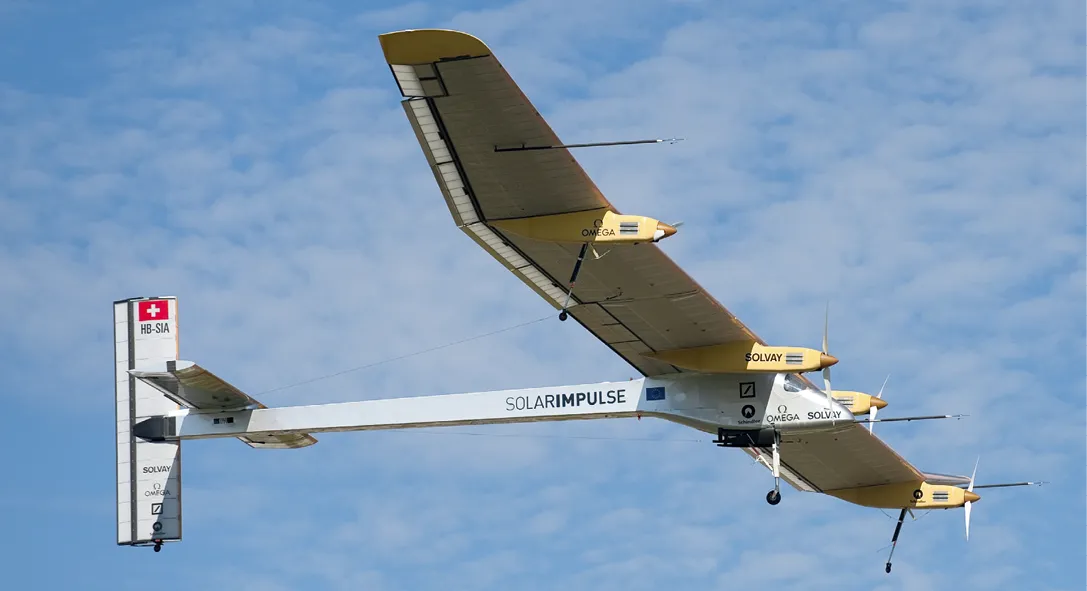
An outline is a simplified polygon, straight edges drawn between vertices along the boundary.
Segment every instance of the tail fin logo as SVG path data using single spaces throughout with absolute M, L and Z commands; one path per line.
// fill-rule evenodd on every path
M 169 319 L 169 310 L 168 301 L 164 300 L 148 300 L 138 302 L 138 321 L 143 322 Z

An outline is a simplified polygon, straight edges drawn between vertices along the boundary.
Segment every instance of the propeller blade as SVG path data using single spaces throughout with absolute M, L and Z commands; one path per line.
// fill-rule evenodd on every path
M 823 368 L 822 372 L 824 381 L 826 401 L 828 410 L 832 408 L 831 397 L 832 390 L 831 386 L 830 367 L 828 366 Z M 829 300 L 826 305 L 824 329 L 822 344 L 822 353 L 829 356 L 828 344 L 829 322 Z
M 967 500 L 964 505 L 965 521 L 965 526 L 966 540 L 969 541 L 970 520 L 972 505 L 971 501 Z M 974 469 L 971 476 L 967 490 L 969 492 L 973 491 L 978 464 L 980 460 L 980 455 L 976 461 Z
M 879 407 L 873 405 L 870 410 L 870 418 L 872 422 L 869 423 L 869 427 L 870 433 L 873 433 L 874 423 L 876 419 L 878 413 Z M 882 399 L 882 395 L 886 385 L 889 379 L 889 373 L 876 396 L 877 399 Z
M 823 337 L 822 346 L 822 352 L 825 354 L 829 354 L 828 347 L 829 318 L 829 301 L 826 306 L 825 317 L 825 321 Z
M 825 366 L 822 371 L 824 382 L 824 391 L 826 396 L 827 406 L 828 409 L 832 408 L 831 403 L 831 394 L 832 390 L 831 387 L 830 368 Z
M 973 502 L 967 501 L 964 506 L 965 514 L 965 528 L 966 540 L 969 540 L 970 523 L 970 519 L 972 503 Z

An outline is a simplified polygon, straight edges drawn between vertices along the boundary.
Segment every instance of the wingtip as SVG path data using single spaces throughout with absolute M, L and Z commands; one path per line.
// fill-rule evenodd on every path
M 492 54 L 485 43 L 473 35 L 459 31 L 444 29 L 409 29 L 382 34 L 377 36 L 388 64 L 419 64 L 436 62 L 445 59 L 461 57 L 479 57 Z

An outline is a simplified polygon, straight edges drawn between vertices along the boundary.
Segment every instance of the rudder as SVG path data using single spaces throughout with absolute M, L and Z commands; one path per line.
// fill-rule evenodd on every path
M 180 442 L 151 442 L 135 437 L 131 428 L 144 418 L 163 415 L 178 410 L 179 406 L 159 391 L 132 376 L 128 371 L 145 364 L 178 360 L 177 299 L 172 296 L 151 298 L 133 298 L 114 302 L 115 336 L 115 382 L 117 498 L 117 544 L 122 545 L 154 545 L 157 552 L 164 541 L 180 541 L 182 532 L 181 489 L 181 455 Z

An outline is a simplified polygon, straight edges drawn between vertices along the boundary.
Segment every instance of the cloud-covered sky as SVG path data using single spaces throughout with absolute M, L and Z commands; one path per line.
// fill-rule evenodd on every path
M 1084 11 L 1083 3 L 697 1 L 298 3 L 236 1 L 175 4 L 0 1 L 0 388 L 6 444 L 0 450 L 0 530 L 5 588 L 488 589 L 702 589 L 764 584 L 782 588 L 924 589 L 965 585 L 981 588 L 1083 589 L 1085 288 Z M 818 346 L 828 300 L 836 387 L 875 391 L 889 372 L 887 415 L 967 413 L 965 421 L 881 425 L 877 432 L 925 471 L 968 473 L 980 455 L 979 482 L 1046 479 L 1048 487 L 987 492 L 973 513 L 971 541 L 963 540 L 962 511 L 935 512 L 906 523 L 891 577 L 881 571 L 894 522 L 881 512 L 787 489 L 777 508 L 763 502 L 771 477 L 744 454 L 713 447 L 698 433 L 654 420 L 525 425 L 440 431 L 328 434 L 304 451 L 257 452 L 233 440 L 185 443 L 185 540 L 158 553 L 114 546 L 111 301 L 166 292 L 180 297 L 181 353 L 276 406 L 632 378 L 637 373 L 575 324 L 557 322 L 552 309 L 455 228 L 402 110 L 376 37 L 387 30 L 456 27 L 485 40 L 565 142 L 684 136 L 678 145 L 582 150 L 575 155 L 617 208 L 687 223 L 661 246 L 720 300 L 771 343 Z M 543 321 L 483 339 L 297 387 L 282 386 L 546 317 Z

